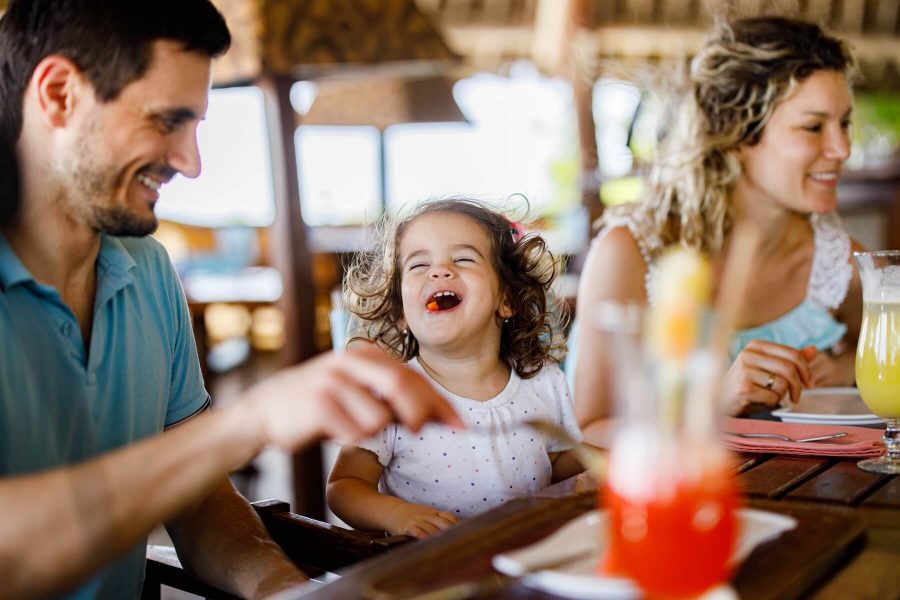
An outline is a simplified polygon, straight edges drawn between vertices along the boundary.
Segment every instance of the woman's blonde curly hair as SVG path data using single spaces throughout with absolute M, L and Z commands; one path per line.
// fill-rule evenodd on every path
M 668 246 L 675 243 L 709 254 L 718 253 L 733 223 L 727 195 L 742 174 L 737 152 L 740 147 L 757 143 L 766 124 L 777 106 L 802 81 L 816 71 L 827 70 L 841 72 L 851 78 L 855 68 L 854 60 L 844 42 L 828 35 L 817 25 L 780 17 L 756 17 L 729 22 L 718 20 L 711 36 L 692 62 L 686 88 L 677 98 L 669 128 L 659 145 L 658 157 L 650 174 L 648 192 L 637 202 L 608 210 L 601 220 L 601 225 L 621 222 L 623 215 L 632 220 L 651 259 Z
M 566 307 L 551 290 L 551 285 L 559 271 L 559 264 L 539 235 L 529 234 L 519 237 L 511 221 L 498 211 L 477 200 L 466 198 L 444 198 L 421 202 L 405 217 L 382 219 L 374 229 L 376 239 L 371 250 L 358 253 L 345 274 L 343 300 L 346 309 L 362 323 L 350 333 L 350 341 L 359 340 L 373 341 L 393 355 L 405 361 L 418 355 L 419 345 L 411 331 L 401 329 L 400 324 L 404 317 L 401 292 L 401 274 L 399 248 L 405 230 L 420 216 L 435 213 L 450 213 L 464 215 L 480 225 L 490 237 L 492 248 L 492 265 L 498 275 L 500 295 L 513 314 L 506 320 L 496 317 L 501 327 L 500 357 L 522 378 L 534 377 L 547 361 L 560 362 L 565 350 L 565 344 L 562 334 L 567 318 Z

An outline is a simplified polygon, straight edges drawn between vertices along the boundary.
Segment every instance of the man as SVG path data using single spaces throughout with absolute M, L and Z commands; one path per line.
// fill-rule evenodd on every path
M 0 143 L 0 224 L 7 222 L 15 213 L 18 203 L 19 192 L 18 171 L 14 156 L 11 147 L 4 143 Z
M 374 351 L 327 355 L 279 374 L 251 390 L 242 401 L 224 410 L 208 411 L 184 297 L 166 254 L 147 234 L 155 229 L 154 205 L 161 187 L 178 173 L 195 178 L 200 170 L 195 129 L 206 111 L 211 59 L 225 52 L 231 40 L 223 19 L 207 0 L 157 0 L 149 3 L 114 0 L 12 0 L 0 22 L 0 143 L 14 144 L 21 172 L 21 202 L 13 219 L 0 229 L 0 580 L 4 597 L 70 595 L 88 598 L 134 598 L 140 595 L 145 536 L 157 523 L 166 522 L 185 567 L 210 583 L 243 597 L 261 597 L 304 579 L 267 535 L 250 507 L 229 484 L 226 475 L 270 443 L 291 451 L 325 436 L 358 441 L 396 418 L 414 428 L 433 417 L 458 425 L 457 417 L 424 381 Z

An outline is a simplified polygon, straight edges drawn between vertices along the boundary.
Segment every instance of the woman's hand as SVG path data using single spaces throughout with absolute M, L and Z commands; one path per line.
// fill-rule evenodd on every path
M 393 535 L 406 535 L 422 539 L 446 529 L 457 523 L 460 518 L 450 513 L 441 511 L 429 506 L 404 502 L 391 510 L 391 514 L 387 516 L 389 525 L 386 530 Z
M 779 344 L 753 339 L 738 355 L 726 374 L 724 385 L 724 394 L 728 414 L 738 415 L 744 412 L 750 405 L 757 404 L 774 408 L 787 393 L 793 402 L 798 401 L 803 388 L 815 386 L 816 376 L 811 369 L 811 362 L 818 354 L 814 346 L 799 350 Z M 823 370 L 827 368 L 821 360 L 818 368 Z
M 815 352 L 809 362 L 809 366 L 812 379 L 812 387 L 818 387 L 831 384 L 839 380 L 840 375 L 837 363 L 826 353 Z

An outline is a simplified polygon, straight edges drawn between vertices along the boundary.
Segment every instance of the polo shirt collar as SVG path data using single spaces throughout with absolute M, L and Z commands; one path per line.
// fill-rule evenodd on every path
M 97 287 L 95 303 L 96 308 L 102 306 L 121 290 L 135 281 L 132 271 L 137 267 L 135 261 L 118 238 L 102 233 L 100 252 L 97 259 Z
M 17 285 L 31 281 L 35 281 L 33 277 L 10 246 L 4 235 L 0 232 L 0 287 L 5 291 Z
M 100 266 L 123 275 L 137 267 L 136 263 L 131 255 L 118 238 L 107 234 L 101 234 L 101 247 L 97 259 Z
M 101 246 L 97 260 L 103 278 L 110 277 L 113 281 L 113 288 L 120 289 L 129 283 L 133 282 L 132 270 L 136 268 L 136 262 L 118 239 L 102 233 Z M 19 284 L 36 281 L 13 250 L 4 235 L 0 232 L 0 288 L 7 290 Z

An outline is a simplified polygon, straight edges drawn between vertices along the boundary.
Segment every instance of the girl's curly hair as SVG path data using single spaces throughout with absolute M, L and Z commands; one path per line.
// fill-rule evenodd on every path
M 498 211 L 477 200 L 466 198 L 446 198 L 425 201 L 417 205 L 408 215 L 397 218 L 384 217 L 375 227 L 375 242 L 370 250 L 358 253 L 349 267 L 344 280 L 344 305 L 349 312 L 362 322 L 360 327 L 351 332 L 350 339 L 373 341 L 400 359 L 408 360 L 418 355 L 419 345 L 413 334 L 400 328 L 399 324 L 404 317 L 401 293 L 401 271 L 399 263 L 399 245 L 405 231 L 414 220 L 423 215 L 444 212 L 467 216 L 483 228 L 491 240 L 493 266 L 498 275 L 500 294 L 513 313 L 506 322 L 500 320 L 501 330 L 500 357 L 522 378 L 534 377 L 547 360 L 559 363 L 564 353 L 565 345 L 562 334 L 569 313 L 550 288 L 559 270 L 559 264 L 539 235 L 531 233 L 520 237 L 513 223 Z

